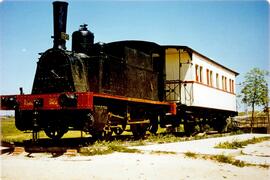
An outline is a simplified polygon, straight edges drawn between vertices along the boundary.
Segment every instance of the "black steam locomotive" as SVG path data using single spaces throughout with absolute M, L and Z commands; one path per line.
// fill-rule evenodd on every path
M 120 135 L 128 125 L 135 136 L 142 136 L 148 130 L 154 133 L 157 131 L 159 117 L 164 117 L 166 113 L 175 113 L 175 105 L 163 101 L 164 95 L 164 60 L 162 52 L 159 45 L 151 42 L 137 41 L 123 41 L 104 44 L 98 43 L 94 44 L 94 34 L 89 31 L 86 24 L 81 25 L 79 30 L 72 33 L 72 51 L 67 51 L 65 45 L 68 35 L 66 34 L 67 2 L 53 2 L 54 11 L 54 44 L 52 48 L 42 53 L 37 64 L 37 68 L 31 95 L 25 95 L 22 93 L 16 96 L 1 96 L 1 109 L 15 109 L 16 126 L 20 131 L 32 130 L 35 134 L 43 129 L 49 137 L 55 139 L 59 139 L 69 130 L 82 130 L 98 137 L 105 136 L 110 136 L 113 132 Z

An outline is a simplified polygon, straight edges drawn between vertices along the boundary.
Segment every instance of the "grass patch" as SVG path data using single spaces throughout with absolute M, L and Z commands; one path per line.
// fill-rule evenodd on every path
M 246 145 L 244 142 L 234 141 L 233 142 L 229 142 L 219 143 L 219 144 L 215 146 L 215 148 L 228 149 L 236 149 L 241 148 Z
M 183 154 L 187 157 L 191 158 L 195 158 L 195 160 L 198 156 L 199 155 L 193 152 L 188 152 L 190 151 L 186 152 Z
M 219 144 L 214 147 L 216 148 L 229 149 L 233 149 L 244 148 L 242 147 L 249 145 L 247 144 L 252 144 L 259 143 L 263 141 L 270 140 L 270 137 L 262 137 L 258 138 L 254 137 L 254 138 L 243 141 L 238 141 L 236 140 L 232 142 L 228 142 L 220 143 Z
M 18 130 L 15 126 L 15 121 L 14 117 L 7 117 L 5 118 L 1 118 L 1 141 L 10 142 L 23 142 L 25 140 L 33 138 L 31 133 L 25 133 L 21 131 Z M 40 135 L 43 136 L 43 135 L 44 134 Z
M 215 155 L 213 156 L 209 156 L 209 158 L 218 162 L 223 163 L 231 164 L 235 166 L 240 167 L 250 166 L 251 164 L 246 163 L 242 161 L 234 159 L 232 156 L 219 155 Z
M 238 160 L 231 156 L 227 156 L 222 154 L 223 155 L 202 155 L 191 152 L 187 152 L 183 154 L 185 155 L 185 157 L 196 159 L 199 158 L 207 160 L 209 159 L 215 161 L 222 163 L 230 164 L 238 167 L 253 166 L 259 166 L 263 168 L 269 168 L 269 165 L 259 165 L 247 163 L 243 162 L 245 161 Z
M 215 156 L 210 156 L 210 160 L 211 159 L 221 163 L 225 163 L 234 165 L 238 167 L 243 167 L 247 165 L 250 165 L 244 162 L 239 160 L 235 160 L 234 158 L 230 156 L 220 155 L 213 155 Z
M 221 154 L 223 155 L 202 155 L 191 152 L 187 152 L 183 154 L 187 157 L 196 159 L 199 158 L 207 160 L 211 160 L 222 163 L 230 164 L 238 167 L 253 166 L 258 166 L 264 168 L 269 168 L 270 166 L 266 164 L 262 165 L 253 164 L 247 163 L 243 161 L 235 159 L 233 156 L 228 156 Z
M 166 151 L 151 151 L 151 154 L 169 154 L 173 155 L 178 154 L 176 152 Z
M 250 165 L 252 164 L 246 163 L 244 161 L 233 159 L 232 164 L 233 165 L 237 166 L 238 167 L 252 166 Z
M 258 165 L 263 168 L 267 168 L 267 170 L 270 166 L 270 165 L 264 164 L 260 164 L 262 165 Z
M 92 145 L 88 147 L 84 147 L 80 148 L 80 153 L 83 155 L 89 156 L 100 155 L 110 154 L 114 152 L 131 153 L 139 153 L 142 152 L 136 149 L 128 148 L 127 146 L 123 145 L 123 142 L 121 141 L 110 141 L 112 142 L 104 141 L 97 141 Z
M 174 135 L 170 134 L 164 134 L 166 135 L 160 134 L 156 134 L 158 135 L 150 135 L 145 141 L 149 143 L 154 143 L 161 144 L 168 143 L 177 142 L 185 140 L 184 138 L 178 137 Z
M 231 156 L 219 155 L 214 155 L 209 157 L 211 158 L 209 159 L 215 160 L 222 163 L 232 163 L 233 161 Z
M 147 145 L 147 144 L 146 140 L 140 139 L 139 140 L 135 140 L 123 141 L 123 143 L 127 146 L 142 146 Z
M 238 130 L 230 132 L 230 135 L 238 135 L 243 134 L 245 133 L 241 130 Z
M 253 166 L 258 166 L 264 168 L 269 168 L 269 165 L 265 164 L 266 165 L 260 165 L 247 163 L 243 161 L 235 159 L 235 158 L 231 156 L 221 155 L 205 155 L 201 158 L 205 159 L 209 159 L 222 163 L 230 164 L 238 167 Z
M 28 140 L 32 139 L 32 133 L 31 131 L 27 132 L 24 132 L 17 129 L 15 125 L 15 121 L 14 117 L 5 117 L 0 119 L 1 125 L 1 141 L 6 142 L 18 142 L 20 143 L 26 140 Z M 62 137 L 65 138 L 74 138 L 82 136 L 80 131 L 69 131 Z M 44 131 L 40 131 L 39 134 L 39 138 L 45 139 L 49 139 L 49 137 L 47 137 Z M 84 134 L 83 132 L 83 136 L 86 136 L 85 132 Z

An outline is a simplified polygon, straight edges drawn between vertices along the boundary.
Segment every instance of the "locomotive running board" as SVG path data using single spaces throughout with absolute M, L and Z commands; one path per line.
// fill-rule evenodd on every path
M 140 124 L 149 124 L 150 122 L 150 120 L 145 120 L 141 121 L 129 121 L 128 120 L 127 125 Z
M 159 105 L 164 105 L 169 106 L 172 104 L 168 102 L 158 101 L 150 100 L 146 99 L 134 98 L 119 96 L 106 94 L 104 93 L 94 93 L 93 96 L 96 97 L 100 98 L 113 99 L 123 101 L 133 102 L 140 103 L 150 104 Z
M 172 115 L 176 115 L 177 111 L 177 107 L 176 103 L 167 102 L 161 101 L 157 101 L 145 99 L 135 98 L 126 97 L 114 95 L 111 95 L 103 93 L 93 93 L 93 97 L 96 98 L 112 99 L 122 101 L 137 103 L 148 104 L 154 105 L 167 106 L 169 110 L 168 114 L 169 112 Z

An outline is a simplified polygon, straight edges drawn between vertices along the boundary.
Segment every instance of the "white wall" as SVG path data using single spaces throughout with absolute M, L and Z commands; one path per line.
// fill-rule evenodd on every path
M 218 109 L 233 111 L 236 111 L 236 96 L 233 94 L 205 86 L 205 85 L 194 83 L 193 86 L 193 103 L 190 105 L 193 106 L 204 107 Z

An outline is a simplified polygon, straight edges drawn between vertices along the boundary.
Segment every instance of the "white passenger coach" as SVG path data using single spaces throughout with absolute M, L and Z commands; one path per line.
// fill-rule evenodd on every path
M 235 116 L 237 113 L 236 107 L 235 80 L 238 73 L 220 64 L 196 51 L 186 46 L 164 46 L 165 50 L 166 78 L 165 85 L 166 83 L 166 100 L 177 103 L 178 112 L 183 119 L 187 119 L 185 124 L 189 123 L 190 125 L 186 125 L 186 128 L 190 128 L 190 126 L 199 122 L 204 122 L 208 124 L 212 122 L 215 129 L 223 130 L 226 119 L 230 116 Z

